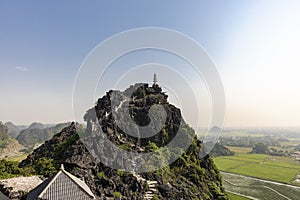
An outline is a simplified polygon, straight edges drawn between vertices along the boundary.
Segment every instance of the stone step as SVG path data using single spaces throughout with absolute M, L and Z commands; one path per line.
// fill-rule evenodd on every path
M 155 197 L 155 192 L 157 191 L 156 187 L 157 183 L 157 181 L 153 181 L 147 180 L 140 175 L 135 173 L 133 173 L 133 176 L 137 178 L 138 181 L 143 181 L 147 183 L 149 188 L 148 191 L 145 192 L 144 199 L 148 200 L 153 199 L 154 195 Z
M 153 182 L 157 183 L 157 181 L 153 180 L 154 181 L 148 180 L 149 182 Z
M 150 184 L 157 184 L 157 181 L 147 181 L 148 186 Z

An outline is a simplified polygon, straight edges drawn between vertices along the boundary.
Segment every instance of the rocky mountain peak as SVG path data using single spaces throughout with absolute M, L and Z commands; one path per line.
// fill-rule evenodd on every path
M 59 170 L 60 164 L 64 164 L 67 171 L 84 180 L 96 196 L 102 199 L 142 199 L 149 197 L 159 199 L 227 199 L 221 184 L 221 176 L 209 156 L 199 159 L 199 153 L 202 143 L 196 139 L 193 129 L 188 126 L 182 118 L 180 109 L 171 104 L 167 100 L 167 95 L 158 84 L 149 85 L 144 83 L 133 85 L 123 91 L 110 90 L 103 97 L 99 98 L 95 106 L 88 110 L 84 117 L 87 124 L 86 130 L 77 123 L 73 123 L 47 141 L 21 162 L 20 167 L 33 166 L 37 174 L 48 176 Z M 153 151 L 170 143 L 175 136 L 181 131 L 188 137 L 194 138 L 191 145 L 179 158 L 169 165 L 161 169 L 137 174 L 114 169 L 105 165 L 91 154 L 83 142 L 84 138 L 100 129 L 110 141 L 126 151 L 144 152 Z M 54 169 L 45 174 L 46 169 L 41 170 L 45 163 Z M 149 137 L 136 137 L 143 135 L 147 136 L 149 130 L 155 130 L 153 135 Z M 156 157 L 158 162 L 165 162 L 158 153 Z M 99 145 L 96 150 L 100 150 L 106 146 Z M 175 144 L 180 147 L 180 143 L 184 143 L 184 139 Z M 118 158 L 116 157 L 111 162 L 118 162 Z M 171 151 L 169 157 L 174 156 Z M 83 136 L 81 141 L 79 136 Z
M 132 85 L 124 91 L 115 91 L 111 90 L 104 95 L 103 97 L 98 99 L 97 104 L 87 112 L 84 118 L 87 123 L 87 130 L 91 132 L 95 123 L 98 122 L 104 133 L 108 135 L 111 139 L 118 144 L 121 144 L 127 141 L 143 148 L 150 142 L 154 142 L 158 146 L 162 146 L 172 140 L 179 128 L 180 124 L 184 122 L 181 116 L 180 110 L 167 102 L 167 95 L 158 84 L 153 84 L 151 88 L 147 83 L 137 83 L 139 84 Z M 158 133 L 150 137 L 137 137 L 140 136 L 147 136 L 147 131 L 155 131 Z

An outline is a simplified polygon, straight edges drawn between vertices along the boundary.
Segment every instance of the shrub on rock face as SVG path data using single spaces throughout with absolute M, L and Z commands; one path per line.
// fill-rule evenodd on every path
M 39 175 L 44 175 L 42 176 L 48 177 L 53 174 L 54 174 L 59 170 L 57 170 L 59 166 L 53 159 L 49 158 L 48 158 L 42 157 L 44 158 L 39 158 L 36 163 L 33 167 L 35 169 L 35 173 Z

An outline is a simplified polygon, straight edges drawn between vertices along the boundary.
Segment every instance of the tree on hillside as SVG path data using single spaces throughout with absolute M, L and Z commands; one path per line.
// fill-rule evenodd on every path
M 213 157 L 220 156 L 233 156 L 235 153 L 226 147 L 218 143 L 216 143 L 213 148 L 209 154 L 211 155 L 209 156 L 215 156 Z
M 268 149 L 267 145 L 266 145 L 263 143 L 256 143 L 253 148 L 251 153 L 263 154 L 267 154 L 268 153 Z

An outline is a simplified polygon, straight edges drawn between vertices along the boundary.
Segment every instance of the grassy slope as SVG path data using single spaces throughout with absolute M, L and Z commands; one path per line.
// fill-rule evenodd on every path
M 23 153 L 25 154 L 21 154 L 19 155 L 13 156 L 6 158 L 7 160 L 12 161 L 20 162 L 25 159 L 28 155 L 29 154 L 27 154 Z
M 15 156 L 19 156 L 23 154 L 19 151 L 24 148 L 23 146 L 18 143 L 15 139 L 10 138 L 6 141 L 5 142 L 5 147 L 0 147 L 0 159 L 13 157 Z

